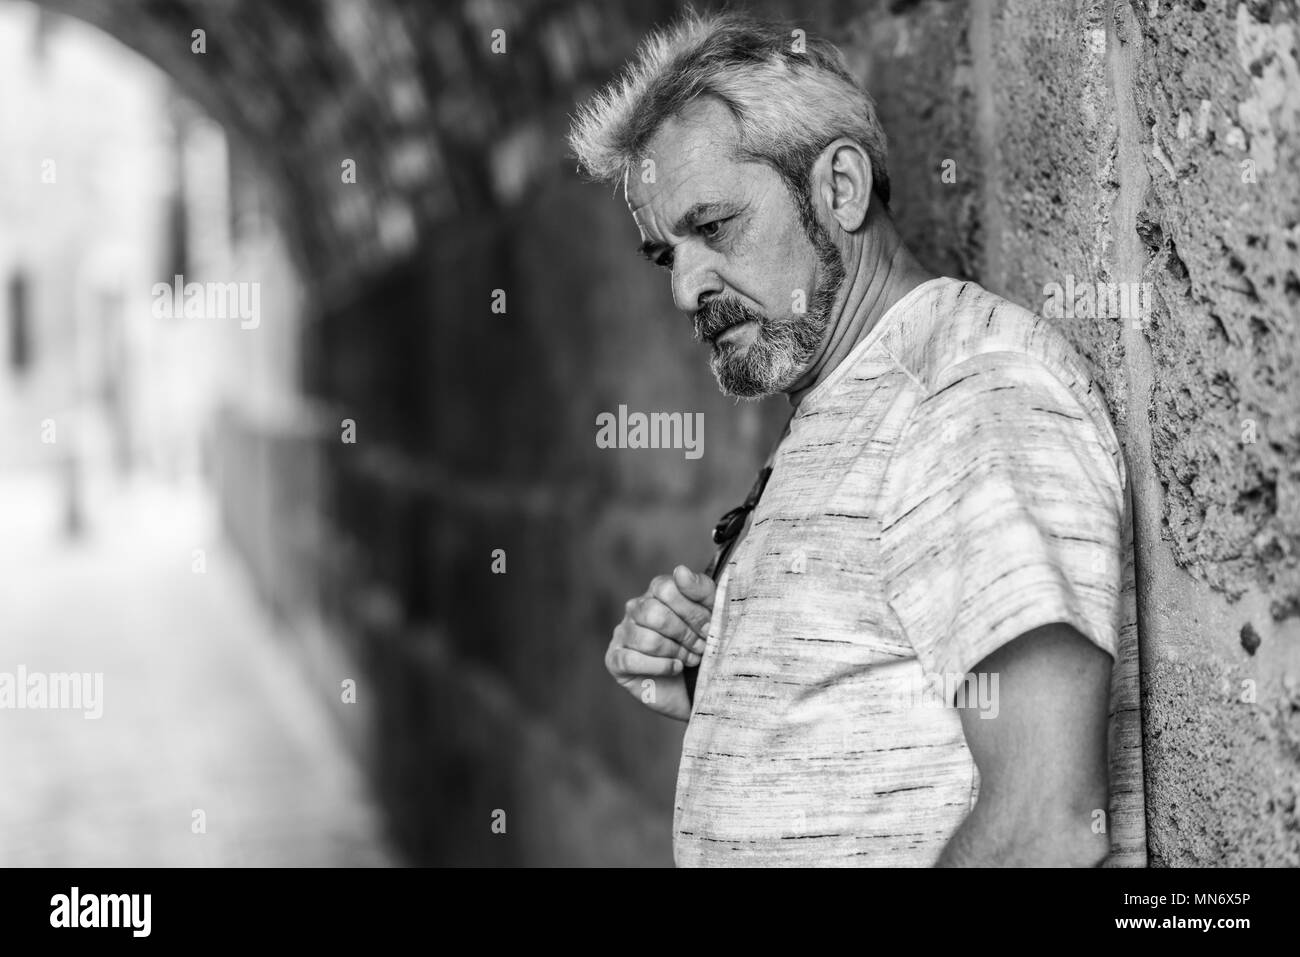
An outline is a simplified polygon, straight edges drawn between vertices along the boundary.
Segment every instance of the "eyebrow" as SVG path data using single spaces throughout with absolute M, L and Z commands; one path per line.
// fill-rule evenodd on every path
M 672 233 L 677 234 L 685 233 L 700 222 L 733 209 L 734 204 L 726 201 L 703 201 L 693 205 L 673 224 Z M 638 252 L 649 261 L 655 262 L 667 245 L 653 240 L 647 240 L 638 246 Z
M 681 216 L 674 225 L 673 230 L 674 234 L 683 233 L 700 222 L 718 214 L 730 208 L 731 204 L 723 201 L 697 202 Z

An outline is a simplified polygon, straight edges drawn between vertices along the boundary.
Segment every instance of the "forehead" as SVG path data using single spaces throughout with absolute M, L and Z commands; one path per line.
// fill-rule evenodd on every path
M 758 164 L 737 162 L 734 152 L 739 141 L 739 129 L 735 118 L 725 104 L 715 98 L 703 98 L 691 103 L 678 114 L 664 122 L 628 171 L 625 181 L 625 199 L 639 225 L 650 216 L 668 223 L 697 202 L 719 201 L 739 193 L 747 171 Z

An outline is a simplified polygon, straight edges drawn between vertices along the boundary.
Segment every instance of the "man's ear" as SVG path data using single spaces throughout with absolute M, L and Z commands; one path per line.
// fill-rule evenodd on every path
M 823 208 L 847 232 L 856 232 L 865 221 L 871 200 L 874 183 L 870 160 L 863 149 L 851 140 L 842 138 L 834 141 L 823 150 L 814 164 L 812 174 L 814 194 L 821 199 Z

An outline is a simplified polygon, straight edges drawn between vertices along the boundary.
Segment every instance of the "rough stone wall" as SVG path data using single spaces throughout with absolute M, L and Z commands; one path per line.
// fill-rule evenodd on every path
M 600 656 L 624 600 L 672 563 L 705 559 L 707 526 L 744 489 L 782 415 L 781 402 L 738 406 L 720 399 L 659 278 L 629 255 L 636 234 L 615 194 L 577 182 L 562 151 L 567 112 L 630 53 L 644 29 L 677 9 L 674 3 L 296 4 L 46 0 L 113 33 L 160 64 L 234 132 L 273 184 L 310 293 L 301 324 L 305 415 L 283 430 L 229 412 L 218 447 L 228 523 L 267 598 L 302 629 L 304 655 L 333 699 L 341 676 L 361 675 L 358 705 L 339 711 L 387 797 L 397 833 L 416 862 L 665 863 L 680 729 L 644 713 L 605 677 Z M 1149 845 L 1151 864 L 1300 863 L 1300 610 L 1296 352 L 1300 225 L 1296 2 L 933 0 L 755 4 L 836 39 L 876 97 L 890 141 L 896 219 L 925 262 L 1041 310 L 1049 282 L 1151 283 L 1150 307 L 1139 317 L 1059 320 L 1097 369 L 1130 459 L 1138 540 Z M 705 413 L 705 455 L 596 449 L 594 417 L 618 408 Z M 190 53 L 190 31 L 208 29 L 208 55 Z M 354 418 L 359 441 L 341 446 L 338 422 Z M 339 182 L 342 159 L 357 160 L 357 184 Z M 492 54 L 490 32 L 507 29 L 507 53 Z M 507 811 L 507 834 L 490 831 L 493 810 Z M 507 573 L 491 573 L 496 548 L 506 551 Z M 504 315 L 489 309 L 496 289 L 508 297 Z

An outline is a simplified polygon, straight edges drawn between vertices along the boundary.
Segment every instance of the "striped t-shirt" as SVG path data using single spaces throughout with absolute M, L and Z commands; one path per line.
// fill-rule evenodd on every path
M 941 278 L 918 285 L 894 305 L 845 360 L 802 399 L 773 461 L 773 471 L 746 533 L 722 572 L 679 769 L 674 817 L 674 855 L 678 865 L 931 865 L 973 805 L 980 782 L 955 709 L 942 705 L 960 691 L 967 707 L 996 708 L 993 677 L 966 677 L 993 650 L 1035 627 L 1060 621 L 1071 625 L 1115 659 L 1111 732 L 1113 794 L 1111 824 L 1136 832 L 1122 853 L 1140 854 L 1140 797 L 1131 765 L 1137 758 L 1136 652 L 1131 597 L 1131 545 L 1125 462 L 1101 398 L 1076 351 L 1052 324 L 970 282 Z

